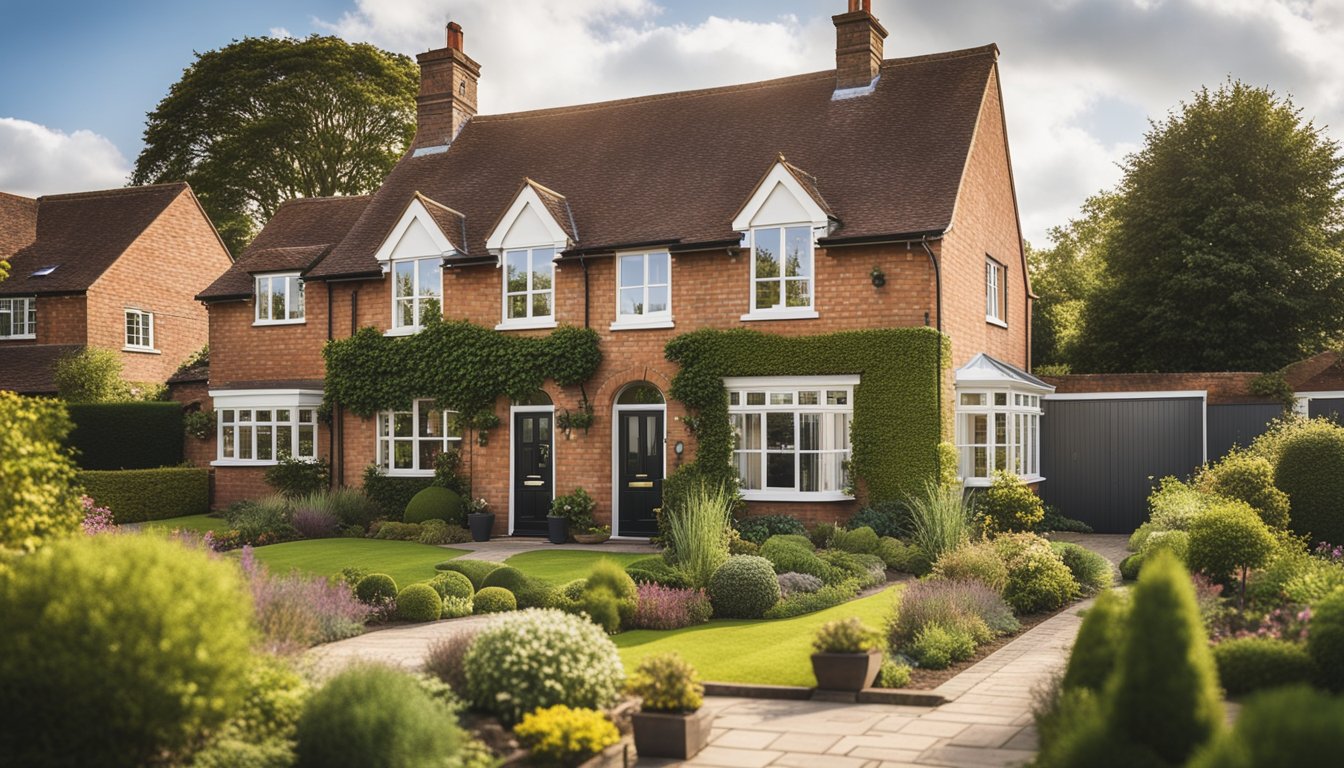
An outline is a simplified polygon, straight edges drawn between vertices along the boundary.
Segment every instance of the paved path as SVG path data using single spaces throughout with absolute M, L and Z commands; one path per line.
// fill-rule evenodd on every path
M 575 550 L 598 554 L 605 552 L 620 553 L 643 553 L 654 555 L 661 553 L 661 548 L 651 545 L 645 540 L 640 539 L 624 540 L 613 539 L 598 545 L 565 544 L 561 545 L 550 544 L 545 538 L 525 537 L 505 537 L 492 539 L 487 542 L 471 542 L 447 545 L 453 549 L 465 549 L 471 552 L 462 558 L 501 562 L 512 556 L 533 551 Z

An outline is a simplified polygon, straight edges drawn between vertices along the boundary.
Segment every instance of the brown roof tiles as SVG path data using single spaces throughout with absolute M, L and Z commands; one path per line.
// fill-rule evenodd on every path
M 46 395 L 55 394 L 57 389 L 54 380 L 54 366 L 60 359 L 83 349 L 82 345 L 26 344 L 0 347 L 0 390 L 7 390 L 30 395 Z

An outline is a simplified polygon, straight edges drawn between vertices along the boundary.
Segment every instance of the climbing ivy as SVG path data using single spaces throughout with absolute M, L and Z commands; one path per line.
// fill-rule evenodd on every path
M 463 428 L 488 429 L 498 423 L 493 413 L 495 401 L 503 395 L 517 400 L 537 390 L 547 378 L 562 386 L 580 385 L 591 377 L 603 360 L 595 331 L 563 325 L 545 337 L 508 336 L 466 321 L 444 322 L 430 317 L 422 331 L 408 336 L 386 336 L 375 328 L 363 328 L 347 339 L 329 341 L 324 348 L 326 367 L 326 403 L 337 402 L 358 416 L 369 417 L 381 410 L 406 410 L 415 398 L 431 398 L 442 408 L 459 411 Z
M 735 476 L 731 463 L 733 443 L 724 378 L 732 376 L 804 376 L 858 374 L 862 379 L 855 390 L 851 425 L 852 471 L 867 484 L 870 501 L 899 499 L 919 491 L 927 480 L 939 480 L 942 430 L 938 389 L 942 368 L 950 359 L 947 338 L 928 327 L 850 331 L 807 337 L 785 337 L 748 330 L 700 330 L 672 338 L 665 347 L 666 358 L 681 366 L 671 383 L 670 395 L 694 411 L 687 422 L 700 443 L 695 461 L 685 468 L 687 474 L 717 481 Z M 668 485 L 680 487 L 675 479 Z

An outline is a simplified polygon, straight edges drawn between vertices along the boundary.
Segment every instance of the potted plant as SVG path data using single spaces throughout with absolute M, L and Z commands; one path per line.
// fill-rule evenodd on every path
M 581 544 L 590 545 L 600 544 L 608 540 L 612 534 L 609 526 L 590 526 L 585 533 L 575 533 L 574 536 L 575 541 Z
M 837 691 L 858 691 L 872 686 L 881 668 L 882 654 L 878 647 L 879 634 L 856 617 L 828 622 L 819 629 L 813 641 L 814 652 L 811 659 L 818 689 Z
M 471 532 L 473 541 L 482 542 L 490 540 L 494 522 L 494 514 L 489 511 L 489 503 L 483 498 L 469 500 L 466 504 L 468 526 Z
M 640 710 L 632 715 L 635 746 L 639 757 L 659 757 L 685 760 L 694 756 L 708 743 L 713 715 L 700 709 L 703 701 L 703 687 L 695 669 L 675 653 L 650 656 L 641 662 L 627 684 L 628 690 L 642 699 Z
M 571 530 L 577 532 L 587 532 L 593 525 L 592 514 L 597 504 L 584 488 L 580 487 L 568 495 L 556 497 L 553 502 L 548 517 L 548 538 L 552 544 L 562 544 L 567 541 Z

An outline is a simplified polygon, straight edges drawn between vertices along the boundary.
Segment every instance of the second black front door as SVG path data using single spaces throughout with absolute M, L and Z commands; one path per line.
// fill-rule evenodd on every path
M 619 411 L 618 459 L 619 469 L 618 475 L 619 533 L 623 536 L 652 536 L 657 534 L 657 523 L 655 511 L 661 504 L 664 463 L 664 413 L 660 411 L 631 411 Z
M 514 516 L 514 533 L 520 535 L 545 535 L 547 531 L 547 518 L 553 497 L 553 414 L 549 412 L 517 412 L 514 416 L 512 437 L 514 454 L 514 483 L 513 494 Z

